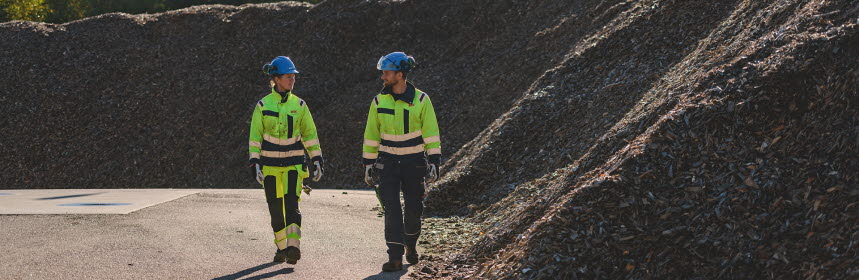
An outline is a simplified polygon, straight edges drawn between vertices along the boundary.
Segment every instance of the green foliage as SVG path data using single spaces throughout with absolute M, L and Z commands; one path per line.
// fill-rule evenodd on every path
M 146 13 L 155 13 L 184 8 L 197 5 L 217 4 L 238 5 L 249 3 L 258 3 L 279 2 L 268 0 L 0 0 L 0 22 L 12 20 L 44 21 L 51 23 L 63 23 L 106 13 L 121 12 L 133 14 Z M 318 3 L 322 0 L 304 0 L 301 2 Z
M 0 21 L 18 20 L 35 21 L 42 21 L 51 11 L 44 0 L 0 0 Z

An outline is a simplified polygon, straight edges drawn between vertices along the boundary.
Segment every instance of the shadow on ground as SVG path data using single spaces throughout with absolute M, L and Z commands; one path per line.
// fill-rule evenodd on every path
M 216 280 L 230 280 L 239 279 L 242 277 L 249 275 L 253 273 L 270 267 L 275 265 L 277 263 L 269 262 L 252 267 L 232 274 L 214 278 Z M 290 267 L 254 276 L 245 279 L 265 279 L 274 277 L 280 275 L 294 273 L 294 269 Z
M 399 279 L 406 274 L 407 274 L 409 270 L 410 264 L 405 264 L 404 262 L 403 266 L 403 270 L 395 272 L 381 272 L 381 270 L 378 274 L 366 277 L 362 280 L 372 280 L 395 279 Z

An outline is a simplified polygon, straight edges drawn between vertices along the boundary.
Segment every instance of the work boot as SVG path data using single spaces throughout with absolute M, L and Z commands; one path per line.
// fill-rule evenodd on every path
M 285 262 L 287 257 L 287 253 L 286 250 L 282 250 L 278 249 L 274 257 L 273 262 L 277 263 L 281 263 Z
M 296 247 L 292 246 L 288 246 L 285 252 L 287 259 L 287 263 L 290 264 L 296 264 L 297 262 L 301 257 L 300 249 Z
M 419 261 L 419 256 L 415 248 L 408 246 L 407 245 L 405 252 L 406 256 L 406 260 L 411 264 L 417 264 Z
M 384 264 L 383 263 L 382 270 L 386 272 L 391 272 L 398 271 L 402 270 L 402 261 L 396 261 L 392 260 L 388 262 Z

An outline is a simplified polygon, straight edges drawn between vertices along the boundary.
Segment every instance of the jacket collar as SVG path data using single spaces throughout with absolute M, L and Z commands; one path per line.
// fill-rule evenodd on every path
M 280 99 L 280 103 L 285 103 L 288 99 L 291 94 L 291 91 L 282 92 L 278 92 L 276 89 L 276 87 L 272 87 L 272 94 L 274 94 Z
M 415 94 L 416 90 L 413 84 L 409 82 L 406 82 L 406 91 L 402 94 L 394 94 L 391 87 L 389 86 L 384 87 L 380 93 L 383 94 L 387 94 L 391 95 L 394 99 L 394 101 L 401 100 L 409 104 L 413 104 Z

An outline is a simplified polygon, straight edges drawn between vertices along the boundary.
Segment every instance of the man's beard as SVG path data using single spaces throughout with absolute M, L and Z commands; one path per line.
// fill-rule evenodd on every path
M 383 79 L 383 85 L 386 87 L 392 86 L 398 84 L 394 81 L 384 81 Z

